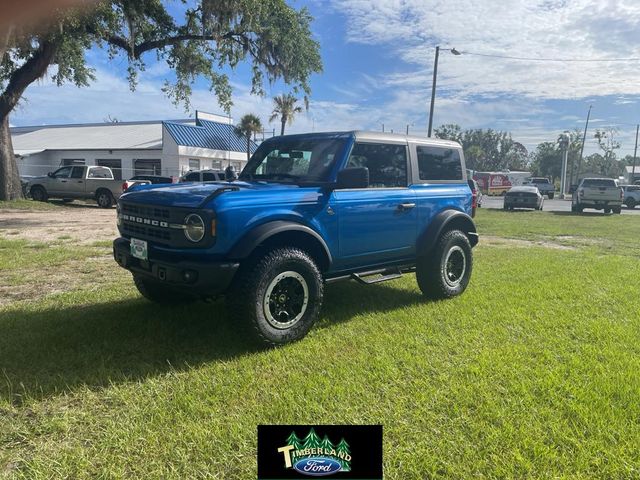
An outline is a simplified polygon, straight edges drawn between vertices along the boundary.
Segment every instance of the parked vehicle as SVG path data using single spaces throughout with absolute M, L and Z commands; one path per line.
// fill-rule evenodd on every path
M 491 196 L 504 196 L 511 187 L 523 185 L 527 179 L 532 175 L 528 172 L 508 171 L 503 171 L 501 172 L 475 172 L 473 177 L 478 183 L 482 193 Z
M 35 177 L 29 179 L 27 186 L 30 196 L 37 201 L 46 201 L 50 198 L 58 198 L 68 201 L 75 199 L 95 199 L 99 206 L 105 208 L 111 207 L 116 199 L 120 197 L 122 190 L 122 182 L 115 179 L 110 168 L 101 166 L 65 166 L 53 172 L 48 173 L 47 176 Z
M 152 175 L 136 175 L 130 179 L 125 181 L 122 186 L 122 190 L 123 192 L 127 191 L 130 187 L 134 185 L 151 184 L 169 184 L 173 183 L 173 178 L 171 177 Z
M 511 210 L 523 208 L 539 210 L 543 210 L 544 197 L 536 186 L 528 185 L 523 186 L 513 187 L 505 194 L 504 198 L 503 208 L 506 210 Z
M 179 180 L 179 182 L 206 182 L 225 181 L 225 173 L 220 171 L 210 170 L 201 170 L 197 171 L 191 171 L 182 176 Z
M 636 205 L 640 204 L 640 185 L 629 185 L 622 187 L 624 192 L 623 197 L 623 203 L 629 208 L 633 209 Z
M 602 210 L 606 213 L 614 212 L 620 215 L 624 192 L 618 184 L 616 180 L 607 178 L 585 178 L 580 183 L 577 189 L 572 196 L 572 211 L 580 213 L 585 208 L 590 208 L 598 210 Z
M 550 200 L 554 198 L 555 188 L 554 184 L 546 177 L 531 177 L 526 184 L 529 185 L 536 186 L 542 195 L 546 195 Z
M 257 339 L 268 344 L 280 344 L 303 338 L 319 316 L 325 283 L 351 279 L 367 285 L 397 278 L 415 271 L 419 288 L 427 298 L 450 298 L 464 292 L 471 278 L 473 246 L 479 241 L 471 215 L 473 198 L 467 182 L 462 147 L 455 142 L 382 133 L 346 132 L 280 136 L 263 141 L 236 182 L 139 187 L 122 196 L 118 204 L 118 226 L 121 236 L 113 242 L 116 263 L 129 270 L 141 295 L 154 302 L 188 301 L 225 294 L 231 315 Z

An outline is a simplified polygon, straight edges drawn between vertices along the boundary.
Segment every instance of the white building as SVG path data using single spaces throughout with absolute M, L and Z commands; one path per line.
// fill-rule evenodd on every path
M 156 121 L 17 127 L 11 128 L 13 146 L 20 174 L 24 176 L 44 175 L 63 165 L 97 165 L 111 167 L 118 179 L 127 179 L 137 174 L 153 174 L 177 177 L 190 170 L 208 169 L 223 170 L 230 164 L 239 172 L 247 162 L 246 137 L 236 135 L 232 120 L 228 117 L 196 111 L 196 119 L 169 121 Z M 256 146 L 252 141 L 251 150 L 255 151 Z
M 640 181 L 640 163 L 639 161 L 634 170 L 633 166 L 626 166 L 624 174 L 624 183 L 629 184 L 633 184 L 637 181 Z

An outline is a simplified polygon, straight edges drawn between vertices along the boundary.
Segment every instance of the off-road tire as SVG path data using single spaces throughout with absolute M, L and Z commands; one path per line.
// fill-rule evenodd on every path
M 444 233 L 439 239 L 435 247 L 429 252 L 419 258 L 417 266 L 416 277 L 419 288 L 425 297 L 431 299 L 446 299 L 462 294 L 467 287 L 471 277 L 473 263 L 471 246 L 468 237 L 460 230 L 451 230 Z M 460 256 L 464 255 L 464 268 L 458 282 L 452 282 L 448 275 L 447 259 L 452 260 L 452 255 Z
M 183 292 L 144 278 L 138 275 L 133 275 L 134 284 L 141 295 L 149 301 L 160 304 L 167 304 L 188 303 L 196 301 L 198 299 Z
M 110 191 L 101 190 L 96 193 L 96 201 L 99 207 L 104 208 L 111 208 L 114 202 L 113 196 Z
M 274 249 L 247 261 L 238 272 L 231 289 L 226 298 L 230 317 L 242 326 L 251 339 L 263 345 L 276 346 L 299 340 L 307 334 L 317 319 L 322 305 L 324 284 L 320 271 L 311 257 L 305 251 L 292 247 L 283 247 Z M 268 290 L 272 288 L 271 293 L 284 280 L 292 282 L 295 288 L 303 288 L 302 278 L 307 289 L 307 299 L 298 312 L 296 308 L 291 309 L 295 315 L 290 326 L 286 326 L 286 322 L 279 323 L 280 316 L 276 319 L 271 308 L 272 303 Z M 301 314 L 300 318 L 295 320 Z
M 551 200 L 554 198 L 554 193 L 549 193 L 548 195 L 548 199 Z
M 31 197 L 34 201 L 45 202 L 49 201 L 48 200 L 48 195 L 45 189 L 41 186 L 35 186 L 30 189 L 30 193 Z

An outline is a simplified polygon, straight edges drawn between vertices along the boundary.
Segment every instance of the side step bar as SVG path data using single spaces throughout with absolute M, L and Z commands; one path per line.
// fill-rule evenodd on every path
M 364 285 L 369 285 L 383 282 L 385 281 L 397 279 L 402 277 L 402 273 L 398 269 L 394 270 L 385 270 L 380 272 L 368 273 L 361 273 L 363 274 L 356 273 L 352 274 L 351 278 Z M 368 278 L 373 277 L 375 278 Z
M 391 280 L 397 279 L 402 277 L 403 273 L 407 273 L 415 271 L 415 267 L 409 266 L 403 267 L 383 268 L 369 271 L 354 273 L 347 275 L 327 279 L 324 283 L 332 283 L 343 280 L 354 280 L 363 285 L 369 285 Z M 374 278 L 368 278 L 370 277 L 376 277 Z

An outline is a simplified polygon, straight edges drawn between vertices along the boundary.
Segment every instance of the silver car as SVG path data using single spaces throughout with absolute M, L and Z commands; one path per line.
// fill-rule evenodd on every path
M 537 187 L 529 185 L 527 186 L 519 186 L 513 187 L 508 191 L 504 197 L 504 204 L 503 208 L 506 210 L 512 210 L 516 208 L 523 208 L 539 210 L 543 210 L 544 198 Z

